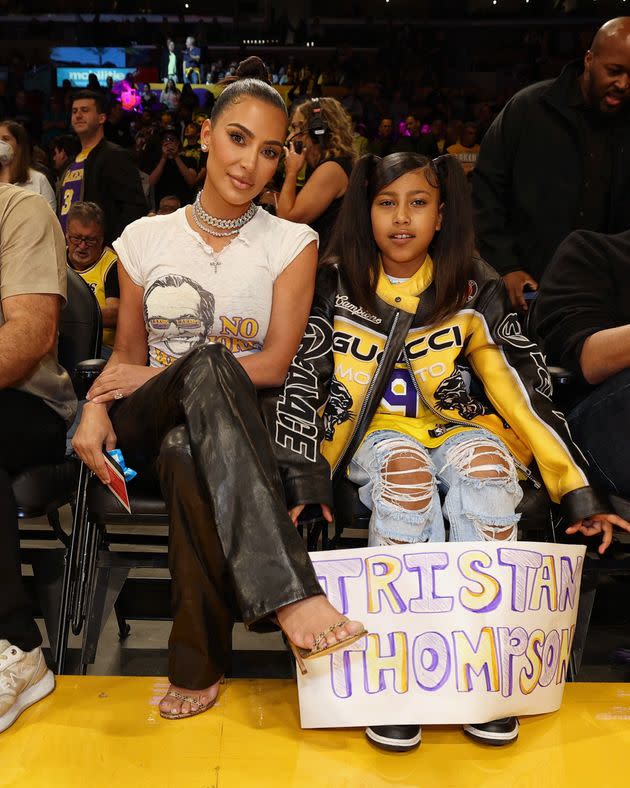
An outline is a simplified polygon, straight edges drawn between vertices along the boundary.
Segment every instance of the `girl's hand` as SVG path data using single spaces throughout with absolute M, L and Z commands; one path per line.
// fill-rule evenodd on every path
M 109 472 L 103 456 L 103 450 L 111 451 L 116 445 L 116 435 L 105 407 L 101 405 L 93 405 L 89 403 L 85 405 L 80 423 L 72 440 L 72 446 L 79 457 L 98 477 L 106 485 L 110 480 Z
M 88 392 L 86 397 L 92 404 L 102 404 L 126 397 L 133 393 L 147 381 L 160 372 L 161 368 L 144 366 L 137 364 L 110 364 L 97 379 Z
M 299 517 L 305 507 L 305 503 L 294 507 L 289 510 L 289 515 L 293 523 L 293 525 L 297 527 Z M 321 506 L 322 514 L 325 520 L 329 523 L 333 523 L 333 518 L 332 513 L 330 507 L 322 503 Z
M 599 533 L 603 533 L 602 543 L 598 549 L 599 554 L 603 554 L 612 541 L 613 529 L 614 524 L 630 533 L 630 523 L 615 514 L 606 513 L 604 514 L 598 514 L 574 524 L 565 530 L 567 534 L 574 534 L 579 532 L 586 536 L 592 536 Z
M 296 153 L 295 149 L 294 142 L 290 141 L 284 148 L 285 155 L 284 166 L 286 174 L 296 177 L 304 165 L 306 160 L 306 155 L 305 146 L 303 146 L 301 154 Z

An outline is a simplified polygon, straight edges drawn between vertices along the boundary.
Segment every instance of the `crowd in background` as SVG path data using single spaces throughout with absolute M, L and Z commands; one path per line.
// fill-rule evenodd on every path
M 142 175 L 151 209 L 156 209 L 162 196 L 175 193 L 182 203 L 189 202 L 203 178 L 203 159 L 199 144 L 200 123 L 210 115 L 215 98 L 211 91 L 169 79 L 157 91 L 147 84 L 136 84 L 131 73 L 126 81 L 130 88 L 137 91 L 138 103 L 132 110 L 123 108 L 118 87 L 110 80 L 102 86 L 93 74 L 86 87 L 102 93 L 108 101 L 108 117 L 104 129 L 106 139 L 130 151 Z M 361 87 L 350 83 L 339 97 L 352 122 L 356 152 L 361 155 L 369 151 L 382 155 L 399 150 L 413 150 L 437 155 L 448 151 L 459 154 L 469 153 L 467 167 L 473 162 L 483 135 L 500 109 L 502 100 L 485 101 L 473 90 L 419 89 L 411 93 L 399 89 L 390 94 L 373 85 Z M 20 136 L 20 147 L 27 147 L 32 169 L 46 176 L 54 190 L 60 174 L 77 151 L 78 142 L 71 125 L 71 102 L 76 89 L 67 85 L 47 95 L 20 90 L 7 97 L 0 118 L 15 121 L 26 133 Z M 289 84 L 287 99 L 290 112 L 307 98 L 324 95 L 331 80 L 327 72 L 293 61 L 270 72 L 274 83 Z M 198 177 L 190 184 L 169 169 L 151 182 L 150 177 L 161 157 L 165 135 L 172 142 L 167 159 L 179 155 Z M 212 63 L 208 76 L 214 82 L 230 77 L 237 64 L 219 59 Z
M 54 354 L 68 265 L 88 283 L 102 310 L 107 366 L 92 386 L 72 446 L 103 483 L 110 481 L 102 450 L 116 444 L 144 475 L 158 471 L 170 518 L 171 572 L 177 601 L 209 579 L 200 608 L 175 604 L 171 649 L 170 688 L 159 705 L 162 717 L 178 720 L 213 707 L 230 644 L 233 590 L 246 625 L 273 613 L 301 664 L 366 635 L 362 623 L 348 621 L 326 603 L 294 527 L 307 502 L 319 502 L 324 520 L 332 522 L 331 470 L 359 486 L 371 508 L 370 545 L 443 540 L 446 512 L 452 540 L 516 541 L 523 481 L 540 474 L 550 500 L 562 506 L 569 535 L 603 536 L 600 553 L 612 544 L 613 525 L 630 532 L 630 476 L 625 465 L 630 377 L 629 255 L 630 167 L 630 17 L 613 19 L 553 78 L 515 91 L 446 86 L 447 50 L 440 33 L 396 32 L 402 46 L 379 62 L 339 57 L 327 65 L 293 61 L 268 67 L 259 59 L 210 58 L 194 35 L 164 40 L 158 83 L 137 82 L 138 73 L 102 85 L 92 72 L 84 90 L 66 83 L 51 95 L 26 90 L 15 73 L 0 112 L 0 396 L 9 430 L 0 464 L 1 574 L 8 579 L 0 601 L 0 659 L 22 663 L 23 683 L 0 699 L 0 733 L 25 708 L 18 696 L 35 679 L 42 698 L 55 687 L 21 583 L 12 475 L 42 462 L 60 463 L 77 404 L 69 379 Z M 367 737 L 378 746 L 404 752 L 420 745 L 420 725 L 368 727 Z M 518 720 L 509 717 L 463 727 L 480 743 L 506 744 L 518 738 Z M 539 335 L 551 363 L 564 363 L 579 385 L 559 411 L 544 353 L 529 337 Z M 278 404 L 275 457 L 251 385 L 260 390 L 285 386 Z M 352 360 L 371 363 L 342 376 L 337 337 L 354 351 L 367 331 L 381 342 Z M 250 482 L 263 518 L 242 499 L 244 489 L 216 470 L 227 459 Z M 529 83 L 544 58 L 545 38 L 531 37 Z M 324 326 L 336 326 L 326 351 L 306 341 Z M 303 394 L 305 371 L 318 373 L 316 392 Z M 257 588 L 255 565 L 272 565 Z M 261 473 L 278 461 L 276 482 Z M 444 506 L 438 498 L 437 479 L 445 486 Z M 349 329 L 337 332 L 336 310 Z M 235 502 L 223 511 L 228 485 Z M 34 434 L 13 433 L 24 421 Z M 449 58 L 463 54 L 450 41 Z M 400 390 L 410 395 L 401 413 Z

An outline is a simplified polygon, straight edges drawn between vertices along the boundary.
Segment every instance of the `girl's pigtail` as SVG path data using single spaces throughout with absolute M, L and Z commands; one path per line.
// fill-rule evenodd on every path
M 371 194 L 375 170 L 381 158 L 368 153 L 360 159 L 354 166 L 340 212 L 323 259 L 324 264 L 337 264 L 342 268 L 352 302 L 368 310 L 373 309 L 379 268 L 378 249 L 374 240 L 371 223 Z
M 431 161 L 431 168 L 437 177 L 442 207 L 442 220 L 441 229 L 435 235 L 430 251 L 436 263 L 436 304 L 432 322 L 436 323 L 449 317 L 465 303 L 468 290 L 468 283 L 473 271 L 474 238 L 470 186 L 459 161 L 452 155 L 442 155 Z

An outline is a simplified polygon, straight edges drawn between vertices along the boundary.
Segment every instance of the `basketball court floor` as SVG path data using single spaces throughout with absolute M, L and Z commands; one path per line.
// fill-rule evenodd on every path
M 520 740 L 505 748 L 493 748 L 475 744 L 456 727 L 424 727 L 422 747 L 412 753 L 386 754 L 367 743 L 362 729 L 300 730 L 297 686 L 291 678 L 291 664 L 279 633 L 253 634 L 236 624 L 233 639 L 233 665 L 214 709 L 191 719 L 168 722 L 159 716 L 157 704 L 166 690 L 168 621 L 131 619 L 131 634 L 120 644 L 115 616 L 110 617 L 101 635 L 96 661 L 86 676 L 58 676 L 56 692 L 24 712 L 15 724 L 0 736 L 0 788 L 232 788 L 321 788 L 380 788 L 384 786 L 454 788 L 624 788 L 630 787 L 630 617 L 627 604 L 630 592 L 630 577 L 611 577 L 599 590 L 578 683 L 567 683 L 563 706 L 558 713 L 521 719 Z M 78 658 L 79 638 L 71 638 L 69 666 Z M 39 621 L 47 645 L 45 626 Z
M 218 704 L 210 711 L 188 720 L 167 721 L 160 718 L 156 705 L 168 685 L 165 679 L 153 677 L 60 676 L 55 693 L 25 712 L 17 722 L 0 737 L 0 786 L 27 788 L 127 788 L 241 788 L 251 786 L 378 788 L 382 786 L 460 788 L 566 788 L 570 787 L 625 788 L 629 785 L 630 719 L 630 683 L 577 683 L 567 685 L 562 709 L 554 714 L 521 719 L 520 739 L 513 745 L 499 749 L 475 745 L 457 728 L 425 727 L 422 746 L 412 753 L 392 754 L 377 751 L 366 742 L 362 729 L 300 730 L 296 684 L 286 679 L 232 679 L 222 686 Z

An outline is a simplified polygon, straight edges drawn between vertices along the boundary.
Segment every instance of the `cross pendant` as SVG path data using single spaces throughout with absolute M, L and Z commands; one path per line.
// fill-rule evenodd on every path
M 214 267 L 214 272 L 216 275 L 218 267 L 221 265 L 221 261 L 216 257 L 213 257 L 210 261 L 210 265 Z

